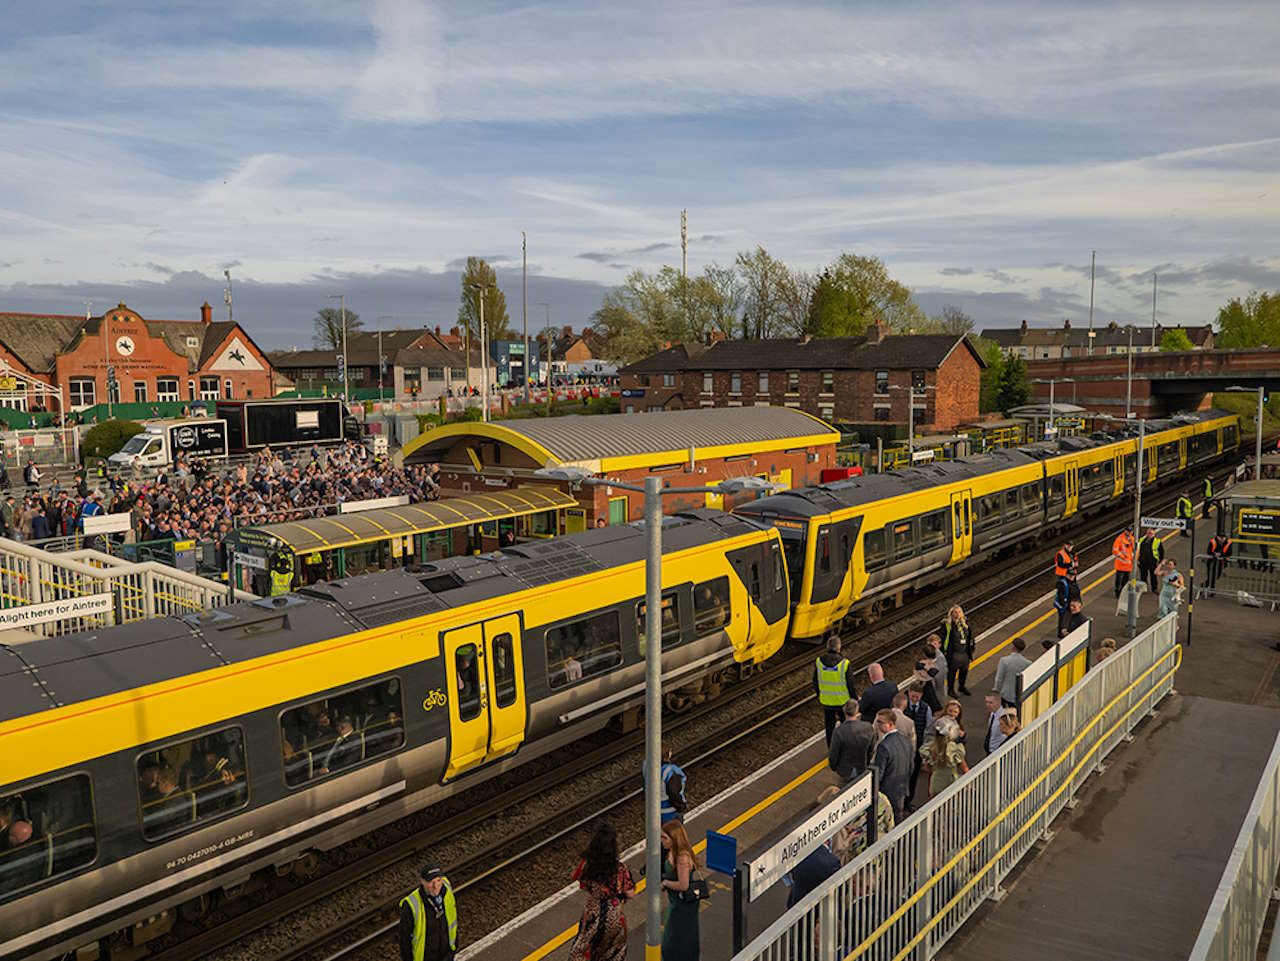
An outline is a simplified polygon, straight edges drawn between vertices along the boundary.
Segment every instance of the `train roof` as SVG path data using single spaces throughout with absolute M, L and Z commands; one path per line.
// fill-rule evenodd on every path
M 820 516 L 830 512 L 907 494 L 968 478 L 973 478 L 1045 460 L 1062 454 L 1092 449 L 1117 441 L 1117 437 L 1098 432 L 1091 435 L 1066 436 L 952 460 L 848 479 L 812 487 L 796 489 L 761 498 L 735 508 L 736 513 L 765 518 L 776 515 L 798 517 Z M 1222 410 L 1205 410 L 1147 423 L 1148 434 L 1232 415 Z
M 154 619 L 65 636 L 37 639 L 17 645 L 0 645 L 0 723 L 35 713 L 293 649 L 348 634 L 586 574 L 641 561 L 647 549 L 643 521 L 528 543 L 485 555 L 451 558 L 420 567 L 383 571 L 321 583 L 284 596 L 242 602 L 185 616 Z M 763 528 L 752 519 L 701 508 L 664 517 L 663 548 L 667 554 L 741 536 Z

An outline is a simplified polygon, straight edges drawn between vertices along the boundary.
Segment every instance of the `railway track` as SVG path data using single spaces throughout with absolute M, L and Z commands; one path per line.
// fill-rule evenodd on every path
M 305 882 L 206 931 L 200 932 L 150 956 L 150 961 L 188 961 L 208 957 L 288 917 L 416 857 L 465 830 L 471 830 L 643 747 L 643 729 L 618 736 L 611 743 L 579 755 L 537 776 L 526 779 L 435 824 L 431 830 L 407 836 L 342 867 Z M 679 745 L 683 767 L 691 769 L 807 705 L 814 699 L 811 687 L 813 647 L 776 661 L 727 688 L 721 696 L 665 721 L 664 734 L 675 736 L 714 717 L 733 719 Z M 1012 549 L 1007 557 L 933 588 L 877 621 L 870 633 L 880 636 L 912 623 L 887 639 L 858 644 L 848 649 L 863 665 L 904 655 L 933 633 L 938 619 L 926 616 L 947 603 L 936 596 L 962 597 L 970 617 L 1035 583 L 1050 571 L 1041 559 L 1030 558 L 1024 550 Z M 458 894 L 528 860 L 597 819 L 642 796 L 640 777 L 630 774 L 598 788 L 583 791 L 572 812 L 560 811 L 542 818 L 521 833 L 529 842 L 521 845 L 506 837 L 481 845 L 446 869 Z M 270 957 L 271 961 L 294 961 L 305 958 L 345 961 L 394 934 L 399 893 L 367 904 L 341 920 L 306 935 Z M 1110 511 L 1086 520 L 1073 530 L 1082 555 L 1109 547 L 1117 526 L 1131 515 Z M 732 706 L 770 684 L 782 683 L 783 690 L 751 710 L 757 721 L 744 727 Z M 1170 508 L 1176 498 L 1167 487 L 1147 499 L 1150 511 Z M 1207 470 L 1186 475 L 1184 483 L 1198 483 Z

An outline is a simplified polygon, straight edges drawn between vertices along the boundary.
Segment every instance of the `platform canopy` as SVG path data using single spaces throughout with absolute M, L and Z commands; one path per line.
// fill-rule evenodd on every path
M 232 541 L 239 544 L 271 547 L 279 543 L 300 554 L 329 550 L 392 538 L 442 531 L 477 523 L 508 519 L 576 506 L 575 499 L 553 487 L 520 487 L 514 489 L 442 499 L 436 501 L 259 526 L 233 532 Z
M 749 456 L 772 451 L 837 444 L 841 436 L 829 424 L 798 409 L 772 406 L 706 408 L 635 413 L 516 419 L 488 423 L 474 422 L 450 423 L 429 431 L 404 446 L 405 463 L 440 461 L 466 463 L 454 453 L 460 447 L 471 451 L 474 465 L 479 465 L 478 447 L 496 444 L 509 451 L 512 460 L 500 459 L 499 464 L 519 467 L 578 466 L 595 473 L 670 465 L 688 460 L 691 448 L 699 459 Z

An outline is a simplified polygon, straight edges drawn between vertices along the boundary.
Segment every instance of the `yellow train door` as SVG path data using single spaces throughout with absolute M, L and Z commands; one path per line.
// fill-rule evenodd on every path
M 1157 446 L 1153 444 L 1145 448 L 1144 454 L 1147 473 L 1146 483 L 1152 483 L 1156 480 L 1157 472 Z
M 523 740 L 526 714 L 523 682 L 519 616 L 511 614 L 444 633 L 442 647 L 450 693 L 448 704 L 450 726 L 449 758 L 445 773 L 446 781 L 465 771 L 515 750 Z
M 1179 438 L 1179 463 L 1180 469 L 1185 469 L 1187 464 L 1187 441 L 1185 437 Z
M 1078 499 L 1079 469 L 1076 461 L 1068 461 L 1064 470 L 1064 481 L 1066 501 L 1064 516 L 1068 516 L 1075 513 L 1078 508 Z
M 1125 465 L 1123 451 L 1119 451 L 1114 454 L 1112 463 L 1113 477 L 1113 497 L 1118 497 L 1124 492 L 1125 473 L 1124 469 Z
M 969 489 L 951 494 L 952 514 L 953 553 L 950 563 L 956 563 L 970 554 L 972 550 L 971 493 Z

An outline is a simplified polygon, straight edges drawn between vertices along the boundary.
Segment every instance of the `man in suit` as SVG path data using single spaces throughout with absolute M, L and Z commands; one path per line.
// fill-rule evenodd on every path
M 829 768 L 834 772 L 837 785 L 843 787 L 859 777 L 866 771 L 872 754 L 876 736 L 873 726 L 859 718 L 859 701 L 850 698 L 843 708 L 844 720 L 833 733 L 829 749 Z
M 913 763 L 910 741 L 898 731 L 896 714 L 891 707 L 878 712 L 875 721 L 875 728 L 881 739 L 876 751 L 873 763 L 879 773 L 879 790 L 888 797 L 893 808 L 895 824 L 900 823 L 903 817 Z
M 873 663 L 868 668 L 868 677 L 871 683 L 862 696 L 860 702 L 860 717 L 870 724 L 880 710 L 892 707 L 894 696 L 898 693 L 896 684 L 886 679 L 882 666 L 878 663 Z
M 358 764 L 362 757 L 362 745 L 355 733 L 352 718 L 348 715 L 342 715 L 338 720 L 337 728 L 338 736 L 325 754 L 322 773 L 330 773 Z
M 1023 653 L 1026 645 L 1024 638 L 1018 637 L 1012 643 L 1014 650 L 999 660 L 994 685 L 999 694 L 1001 702 L 1005 707 L 1017 707 L 1017 677 L 1031 662 Z
M 1007 738 L 1000 728 L 999 723 L 999 717 L 1002 710 L 1001 696 L 1000 691 L 994 690 L 985 695 L 985 705 L 989 714 L 984 741 L 984 749 L 987 755 L 994 753 L 1004 742 Z

